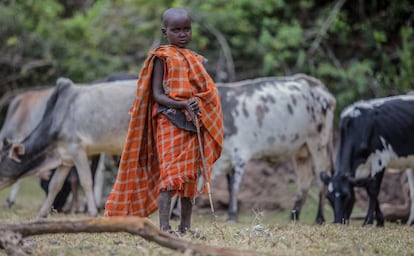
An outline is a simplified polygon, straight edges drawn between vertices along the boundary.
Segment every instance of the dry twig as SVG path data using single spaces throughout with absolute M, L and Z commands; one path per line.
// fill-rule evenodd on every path
M 312 55 L 319 46 L 323 38 L 327 32 L 331 24 L 334 19 L 338 14 L 343 5 L 345 4 L 346 0 L 338 0 L 334 6 L 328 17 L 322 25 L 319 31 L 318 35 L 312 43 L 309 49 L 308 50 L 308 55 Z

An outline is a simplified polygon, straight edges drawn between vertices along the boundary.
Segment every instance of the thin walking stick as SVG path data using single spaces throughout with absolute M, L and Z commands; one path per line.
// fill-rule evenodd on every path
M 206 183 L 209 200 L 212 213 L 214 214 L 214 209 L 211 192 L 210 185 L 208 178 L 207 169 L 207 163 L 204 154 L 203 146 L 202 141 L 200 128 L 197 116 L 193 113 L 190 113 L 190 115 L 196 128 L 197 132 L 198 141 L 201 158 L 202 160 L 204 175 L 203 174 Z

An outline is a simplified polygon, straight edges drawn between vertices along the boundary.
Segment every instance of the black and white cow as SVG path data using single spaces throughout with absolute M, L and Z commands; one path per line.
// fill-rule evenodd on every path
M 57 83 L 47 102 L 46 109 L 40 123 L 21 142 L 13 143 L 4 140 L 0 152 L 0 188 L 9 185 L 22 177 L 58 167 L 49 187 L 49 193 L 40 211 L 39 216 L 44 218 L 48 214 L 54 199 L 72 166 L 75 165 L 88 202 L 88 211 L 90 215 L 95 216 L 97 212 L 92 191 L 92 176 L 88 160 L 88 156 L 104 153 L 115 155 L 120 155 L 124 144 L 129 122 L 128 111 L 134 99 L 136 88 L 136 82 L 132 80 L 97 84 L 85 86 L 81 85 L 75 85 L 68 79 L 61 78 Z
M 336 103 L 335 99 L 319 80 L 302 74 L 292 76 L 280 77 L 271 77 L 248 80 L 233 83 L 217 84 L 222 106 L 224 125 L 224 138 L 222 155 L 213 167 L 213 177 L 224 171 L 227 175 L 230 198 L 228 213 L 228 220 L 237 221 L 237 198 L 246 164 L 252 159 L 265 159 L 274 162 L 292 160 L 297 177 L 297 195 L 291 218 L 298 219 L 302 207 L 306 199 L 308 191 L 315 176 L 319 177 L 321 171 L 331 170 L 332 161 L 330 151 L 332 145 L 334 109 Z M 319 206 L 316 218 L 316 223 L 324 223 L 323 208 L 325 187 L 318 177 L 317 179 L 320 192 L 319 199 Z
M 369 196 L 369 207 L 363 224 L 373 224 L 374 216 L 378 226 L 384 226 L 384 219 L 379 206 L 378 196 L 385 168 L 390 167 L 402 170 L 414 167 L 414 95 L 403 95 L 357 102 L 349 106 L 342 111 L 340 119 L 340 142 L 336 159 L 335 171 L 332 177 L 322 173 L 321 178 L 328 186 L 327 196 L 334 210 L 334 223 L 348 223 L 355 201 L 354 186 L 360 186 L 365 187 Z M 413 175 L 407 175 L 409 179 L 411 199 L 411 212 L 407 224 L 411 224 L 413 220 L 414 197 L 413 192 Z

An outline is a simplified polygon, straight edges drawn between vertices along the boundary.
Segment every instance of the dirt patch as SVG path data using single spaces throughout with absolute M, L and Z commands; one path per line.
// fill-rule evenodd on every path
M 262 161 L 252 161 L 247 165 L 238 197 L 239 210 L 262 209 L 260 210 L 283 211 L 292 209 L 296 193 L 296 177 L 290 163 L 277 164 L 273 164 Z M 406 176 L 404 172 L 387 171 L 384 176 L 379 199 L 386 220 L 395 221 L 398 219 L 406 219 L 408 213 L 402 205 L 407 204 L 408 188 Z M 216 178 L 212 181 L 211 186 L 213 193 L 213 200 L 216 211 L 227 211 L 229 199 L 226 177 L 223 175 Z M 368 209 L 368 197 L 365 189 L 356 189 L 357 206 L 363 209 Z M 203 196 L 197 203 L 199 210 L 209 209 L 209 202 L 207 196 Z M 402 207 L 404 209 L 395 212 Z
M 294 200 L 295 192 L 291 190 L 295 183 L 295 175 L 291 166 L 289 163 L 279 164 L 272 164 L 262 161 L 251 161 L 246 167 L 238 197 L 238 201 L 239 209 L 244 210 L 254 209 L 283 211 L 287 209 L 292 208 Z M 217 210 L 227 211 L 229 199 L 229 195 L 227 187 L 227 178 L 223 175 L 215 178 L 211 183 L 211 187 L 213 192 L 213 199 L 214 205 Z M 209 207 L 208 198 L 204 195 L 198 203 L 200 208 Z

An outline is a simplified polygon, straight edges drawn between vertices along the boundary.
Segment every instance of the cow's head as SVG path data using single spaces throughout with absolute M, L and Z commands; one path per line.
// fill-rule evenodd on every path
M 8 139 L 1 141 L 2 145 L 0 152 L 0 190 L 7 186 L 16 182 L 19 178 L 37 173 L 45 170 L 49 170 L 55 168 L 60 165 L 62 161 L 57 152 L 46 149 L 33 154 L 27 153 L 25 149 L 24 143 L 11 143 Z
M 349 176 L 349 174 L 340 175 L 336 175 L 330 176 L 323 171 L 320 175 L 321 179 L 328 188 L 326 196 L 332 207 L 334 212 L 334 223 L 340 223 L 345 224 L 348 222 L 354 206 L 355 200 L 354 186 L 356 185 L 355 180 Z
M 4 138 L 1 145 L 0 154 L 0 188 L 4 186 L 8 185 L 16 181 L 20 174 L 18 170 L 20 169 L 19 167 L 21 159 L 25 152 L 25 149 L 23 145 L 18 143 L 12 143 L 8 138 Z

